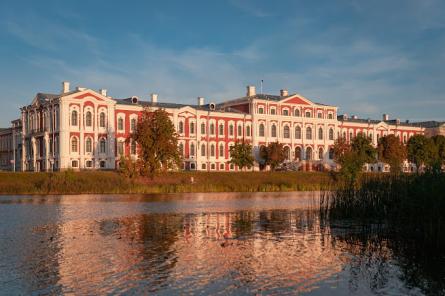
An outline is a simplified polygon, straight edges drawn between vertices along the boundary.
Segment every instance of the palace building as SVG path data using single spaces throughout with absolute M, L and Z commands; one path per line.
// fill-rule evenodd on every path
M 104 88 L 98 91 L 80 87 L 71 90 L 69 82 L 63 82 L 61 92 L 57 94 L 38 93 L 30 105 L 21 108 L 21 118 L 14 121 L 12 128 L 0 130 L 0 169 L 31 171 L 46 171 L 72 169 L 117 169 L 121 155 L 137 158 L 137 144 L 127 140 L 135 130 L 139 116 L 145 108 L 157 109 L 162 108 L 167 111 L 179 135 L 179 148 L 184 157 L 184 170 L 223 171 L 235 171 L 239 168 L 227 163 L 230 159 L 229 149 L 236 141 L 245 141 L 252 144 L 256 161 L 254 170 L 260 170 L 264 168 L 259 152 L 261 147 L 276 141 L 283 143 L 287 154 L 286 165 L 295 169 L 314 170 L 336 169 L 336 165 L 333 160 L 333 143 L 339 136 L 349 140 L 360 133 L 370 136 L 375 146 L 379 138 L 388 134 L 396 134 L 405 144 L 412 135 L 425 133 L 425 126 L 391 119 L 385 114 L 381 120 L 359 119 L 355 116 L 337 115 L 338 107 L 314 102 L 299 94 L 289 94 L 287 90 L 282 90 L 275 95 L 257 94 L 254 86 L 248 86 L 245 96 L 220 103 L 206 103 L 204 98 L 198 97 L 196 105 L 160 102 L 157 94 L 151 94 L 149 100 L 141 100 L 135 96 L 123 99 L 114 98 L 108 95 Z

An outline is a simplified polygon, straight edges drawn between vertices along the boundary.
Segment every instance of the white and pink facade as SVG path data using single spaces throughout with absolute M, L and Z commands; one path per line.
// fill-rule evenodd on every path
M 80 87 L 70 91 L 68 82 L 63 82 L 61 94 L 37 94 L 31 105 L 21 108 L 22 136 L 20 164 L 21 169 L 27 171 L 40 171 L 74 169 L 115 169 L 122 154 L 137 159 L 137 144 L 127 140 L 135 128 L 142 111 L 146 108 L 162 108 L 167 111 L 179 135 L 179 147 L 184 159 L 184 169 L 189 170 L 220 171 L 237 171 L 238 167 L 228 164 L 230 158 L 229 149 L 236 141 L 245 141 L 251 143 L 254 148 L 255 164 L 254 170 L 263 169 L 263 163 L 259 155 L 260 147 L 276 141 L 283 143 L 287 152 L 287 163 L 300 169 L 331 169 L 335 167 L 332 148 L 337 137 L 345 137 L 349 139 L 360 133 L 371 136 L 375 145 L 379 137 L 392 133 L 398 135 L 404 143 L 412 135 L 425 132 L 423 128 L 409 123 L 401 123 L 395 120 L 361 120 L 354 117 L 337 116 L 337 107 L 313 102 L 299 94 L 290 94 L 284 89 L 277 95 L 256 94 L 254 86 L 247 86 L 247 96 L 217 104 L 213 103 L 205 104 L 203 98 L 198 98 L 197 105 L 189 105 L 158 102 L 158 96 L 154 93 L 147 102 L 134 97 L 119 99 L 108 96 L 106 90 L 96 91 Z

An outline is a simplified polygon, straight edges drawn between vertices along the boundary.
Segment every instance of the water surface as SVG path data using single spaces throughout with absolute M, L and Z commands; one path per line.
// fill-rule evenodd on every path
M 443 293 L 443 268 L 428 262 L 423 265 L 399 244 L 348 221 L 323 221 L 316 210 L 318 193 L 224 193 L 153 195 L 82 195 L 60 196 L 0 196 L 0 295 L 80 294 L 158 294 L 162 295 L 193 294 L 225 295 L 229 294 L 290 295 L 300 294 L 319 295 L 410 295 Z

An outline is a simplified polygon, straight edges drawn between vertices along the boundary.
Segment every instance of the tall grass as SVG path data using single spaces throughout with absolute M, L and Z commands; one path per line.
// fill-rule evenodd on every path
M 110 171 L 84 171 L 80 172 L 66 171 L 65 172 L 43 173 L 0 173 L 0 194 L 69 194 L 92 193 L 160 193 L 205 192 L 262 192 L 285 191 L 302 191 L 323 190 L 327 189 L 330 180 L 328 174 L 312 172 L 175 172 L 160 174 L 153 179 L 147 178 L 128 179 L 116 172 Z
M 426 173 L 421 175 L 388 175 L 384 174 L 378 175 L 367 175 L 363 177 L 358 186 L 348 185 L 342 185 L 330 192 L 326 192 L 320 202 L 321 213 L 331 219 L 341 219 L 350 218 L 366 223 L 376 223 L 387 224 L 396 235 L 413 239 L 424 245 L 436 249 L 445 249 L 445 173 Z

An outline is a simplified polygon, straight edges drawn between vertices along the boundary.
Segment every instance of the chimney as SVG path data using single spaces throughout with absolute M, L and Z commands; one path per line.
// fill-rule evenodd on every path
M 157 103 L 158 101 L 158 94 L 154 93 L 152 93 L 151 96 L 151 102 L 153 103 Z
M 86 90 L 86 88 L 79 86 L 77 86 L 76 89 L 78 91 L 82 91 Z
M 280 92 L 280 96 L 283 97 L 288 96 L 288 90 L 286 89 L 281 89 Z
M 62 93 L 68 93 L 69 91 L 70 86 L 70 82 L 66 81 L 63 81 L 62 84 Z
M 401 122 L 399 118 L 396 119 L 396 124 L 399 125 L 400 125 L 400 121 Z
M 251 85 L 248 85 L 247 88 L 247 96 L 255 96 L 256 94 L 255 86 Z
M 107 95 L 107 89 L 101 89 L 99 90 L 101 95 L 106 97 Z
M 358 119 L 358 116 L 356 115 L 352 115 L 351 118 L 354 119 Z
M 204 97 L 199 97 L 197 98 L 198 104 L 198 106 L 203 106 L 204 104 Z
M 389 119 L 389 115 L 387 114 L 383 114 L 383 121 L 388 121 Z
M 343 116 L 342 114 L 343 120 L 347 120 L 348 118 L 348 114 L 344 113 Z

